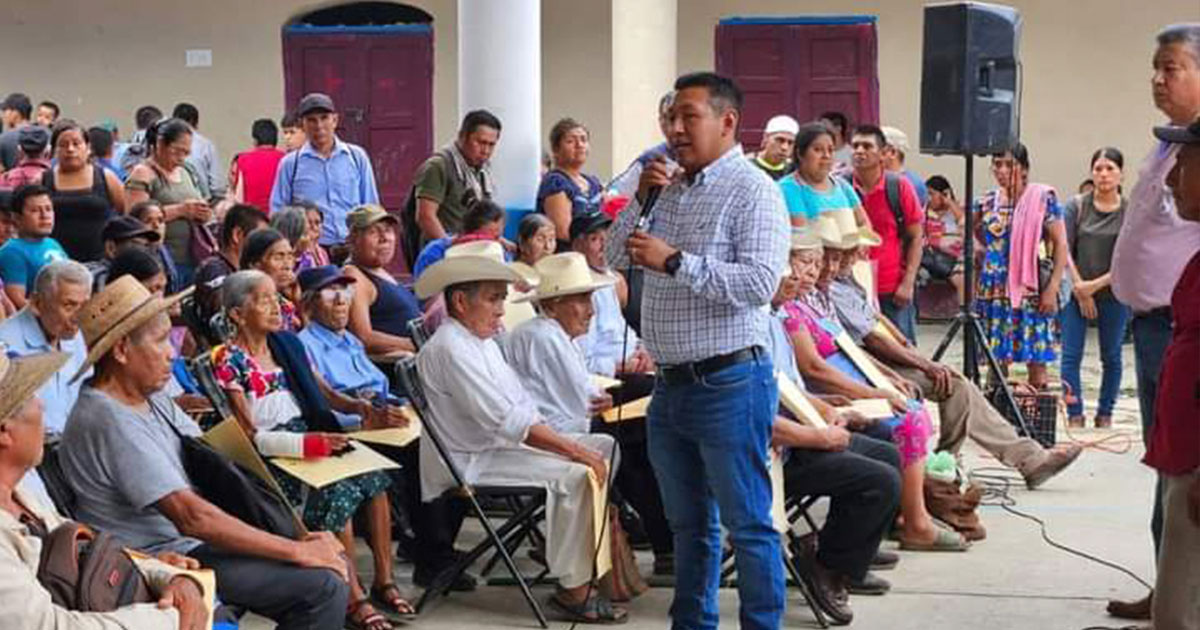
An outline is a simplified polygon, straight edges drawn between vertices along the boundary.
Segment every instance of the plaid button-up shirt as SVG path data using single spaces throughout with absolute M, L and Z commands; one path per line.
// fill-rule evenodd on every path
M 788 254 L 789 228 L 787 208 L 777 185 L 745 158 L 738 144 L 690 179 L 666 186 L 651 211 L 649 233 L 683 252 L 681 264 L 674 277 L 650 270 L 645 271 L 642 305 L 642 337 L 648 351 L 660 366 L 701 360 L 755 345 L 769 347 L 769 302 L 777 288 Z M 622 269 L 629 265 L 625 244 L 634 229 L 641 207 L 635 198 L 621 214 L 613 228 L 607 257 L 614 268 Z

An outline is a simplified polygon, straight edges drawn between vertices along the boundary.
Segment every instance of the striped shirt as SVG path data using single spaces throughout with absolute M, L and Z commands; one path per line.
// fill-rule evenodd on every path
M 744 158 L 741 146 L 735 146 L 691 178 L 665 187 L 651 213 L 649 233 L 683 252 L 680 266 L 675 275 L 646 270 L 642 306 L 642 335 L 645 346 L 659 366 L 701 360 L 755 345 L 769 347 L 769 302 L 776 289 L 788 255 L 789 227 L 787 210 L 777 184 Z M 625 244 L 634 229 L 641 207 L 635 198 L 619 217 L 613 228 L 607 254 L 613 269 L 623 269 L 629 264 Z

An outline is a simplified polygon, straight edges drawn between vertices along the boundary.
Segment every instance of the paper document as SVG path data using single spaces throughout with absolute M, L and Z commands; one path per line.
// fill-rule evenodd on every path
M 851 402 L 850 408 L 858 412 L 869 420 L 885 419 L 893 417 L 896 413 L 892 408 L 890 402 L 885 399 L 860 399 Z
M 773 526 L 781 534 L 786 532 L 789 527 L 786 512 L 784 473 L 784 463 L 774 448 L 769 448 L 769 470 L 772 492 L 772 505 L 771 510 Z
M 612 557 L 609 528 L 604 525 L 608 516 L 606 508 L 607 504 L 607 485 L 598 479 L 593 469 L 589 467 L 587 471 L 592 502 L 594 521 L 593 535 L 594 547 L 600 549 L 596 556 L 596 576 L 603 576 L 611 570 Z
M 815 428 L 823 429 L 828 426 L 825 420 L 804 394 L 802 390 L 790 379 L 781 373 L 776 372 L 779 393 L 780 403 L 802 423 Z
M 645 417 L 651 397 L 647 396 L 610 409 L 602 414 L 602 417 L 606 423 L 614 423 L 618 421 L 618 417 L 622 421 Z
M 282 501 L 284 505 L 290 505 L 290 503 L 273 475 L 269 470 L 266 463 L 242 428 L 234 418 L 226 418 L 203 435 L 201 439 L 211 447 L 265 482 Z M 299 532 L 304 535 L 308 531 L 296 513 L 295 509 L 290 509 L 291 514 Z
M 598 389 L 602 390 L 606 390 L 619 387 L 623 384 L 621 380 L 597 374 L 591 374 L 590 376 L 592 384 Z
M 853 340 L 847 333 L 843 332 L 836 337 L 837 345 L 847 356 L 851 361 L 866 377 L 873 386 L 898 395 L 904 396 L 895 386 L 879 369 L 870 358 Z
M 360 442 L 352 442 L 354 449 L 342 455 L 309 460 L 278 457 L 270 461 L 280 469 L 312 487 L 318 489 L 334 483 L 357 475 L 380 470 L 399 468 L 397 464 Z
M 407 446 L 415 440 L 420 437 L 422 427 L 419 419 L 412 413 L 410 408 L 406 406 L 404 409 L 409 420 L 409 426 L 380 429 L 363 430 L 346 434 L 348 437 L 356 441 L 400 447 Z

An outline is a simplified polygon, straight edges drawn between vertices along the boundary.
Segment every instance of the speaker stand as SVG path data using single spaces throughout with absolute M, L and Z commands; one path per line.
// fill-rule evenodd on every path
M 979 363 L 978 357 L 981 352 L 988 362 L 989 381 L 998 384 L 1003 393 L 1003 402 L 1008 407 L 1024 435 L 1032 437 L 1023 414 L 1014 397 L 999 363 L 991 349 L 979 315 L 975 311 L 975 264 L 974 260 L 975 220 L 973 190 L 973 167 L 974 155 L 964 154 L 965 164 L 964 189 L 964 217 L 963 272 L 964 297 L 954 321 L 934 352 L 932 361 L 939 362 L 956 335 L 962 331 L 963 353 L 963 375 L 978 387 L 980 382 Z

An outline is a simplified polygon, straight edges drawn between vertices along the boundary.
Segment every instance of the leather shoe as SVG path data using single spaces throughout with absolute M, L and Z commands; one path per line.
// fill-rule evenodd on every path
M 869 595 L 873 596 L 886 594 L 890 590 L 891 586 L 890 582 L 883 578 L 879 577 L 873 573 L 869 572 L 860 580 L 855 580 L 851 578 L 846 578 L 846 589 L 850 594 L 861 595 Z
M 794 560 L 799 573 L 813 599 L 813 604 L 819 608 L 833 625 L 847 625 L 853 621 L 853 613 L 848 604 L 849 594 L 846 588 L 846 578 L 820 565 L 813 554 L 807 553 L 803 545 L 793 545 Z
M 1028 490 L 1033 490 L 1040 486 L 1066 468 L 1078 458 L 1082 451 L 1082 447 L 1077 444 L 1060 445 L 1046 452 L 1046 458 L 1042 463 L 1026 472 L 1024 476 Z
M 425 567 L 415 568 L 412 577 L 413 583 L 418 586 L 424 588 L 429 588 L 440 577 L 442 573 L 451 569 L 450 565 L 440 568 L 440 571 L 432 570 L 423 570 Z M 470 574 L 464 571 L 454 578 L 448 590 L 455 592 L 469 592 L 474 591 L 477 587 L 477 580 Z
M 1107 607 L 1107 612 L 1111 615 L 1118 618 L 1132 620 L 1147 620 L 1151 619 L 1151 611 L 1153 596 L 1153 590 L 1147 596 L 1139 600 L 1129 601 L 1110 600 Z
M 870 563 L 870 569 L 878 571 L 883 570 L 893 570 L 900 561 L 900 555 L 891 551 L 882 549 L 878 549 L 875 554 Z

